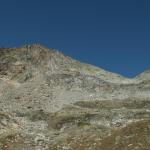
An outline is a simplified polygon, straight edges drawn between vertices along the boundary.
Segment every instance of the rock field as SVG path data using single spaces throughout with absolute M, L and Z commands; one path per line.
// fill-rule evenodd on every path
M 129 79 L 119 75 L 88 64 L 82 63 L 64 55 L 55 49 L 49 49 L 36 43 L 18 48 L 0 48 L 0 150 L 150 150 L 150 71 L 148 70 L 139 75 L 133 79 Z

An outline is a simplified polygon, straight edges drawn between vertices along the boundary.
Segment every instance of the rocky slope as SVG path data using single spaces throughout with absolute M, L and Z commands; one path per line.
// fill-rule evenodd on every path
M 133 79 L 129 79 L 122 76 L 104 70 L 91 65 L 82 63 L 64 55 L 56 50 L 46 48 L 40 45 L 35 44 L 33 45 L 29 45 L 19 48 L 1 48 L 0 51 L 0 149 L 5 150 L 78 150 L 114 150 L 123 149 L 121 150 L 131 149 L 148 150 L 150 146 L 150 121 L 150 71 L 145 72 Z M 142 129 L 138 129 L 140 126 Z M 125 130 L 128 132 L 123 132 Z

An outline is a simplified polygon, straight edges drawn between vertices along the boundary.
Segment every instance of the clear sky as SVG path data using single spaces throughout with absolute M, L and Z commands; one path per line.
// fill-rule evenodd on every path
M 18 47 L 27 44 L 40 43 L 50 48 L 55 48 L 72 57 L 81 61 L 89 63 L 103 68 L 107 70 L 121 74 L 128 77 L 133 77 L 145 70 L 150 69 L 150 0 L 0 0 L 0 47 Z

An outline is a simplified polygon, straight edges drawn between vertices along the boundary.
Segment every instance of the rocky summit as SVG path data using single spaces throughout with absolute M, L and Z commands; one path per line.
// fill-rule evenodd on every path
M 31 45 L 27 45 L 19 48 L 0 48 L 0 150 L 150 150 L 150 71 L 148 70 L 132 79 L 129 79 L 117 74 L 109 72 L 97 67 L 83 63 L 66 56 L 54 49 L 49 49 L 38 44 Z

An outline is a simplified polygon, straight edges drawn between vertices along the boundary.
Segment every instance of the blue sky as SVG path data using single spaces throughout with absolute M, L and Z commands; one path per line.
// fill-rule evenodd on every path
M 0 0 L 0 47 L 18 47 L 26 44 L 39 43 L 51 48 L 55 48 L 70 56 L 83 62 L 86 62 L 103 68 L 107 70 L 121 74 L 128 77 L 133 77 L 145 70 L 150 69 L 150 1 L 146 0 Z

